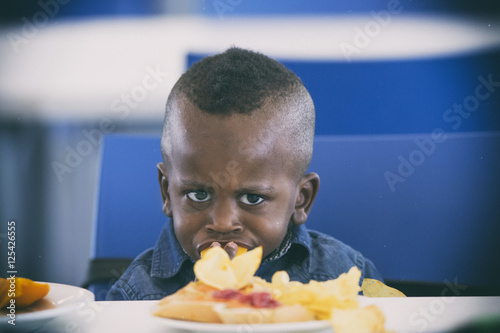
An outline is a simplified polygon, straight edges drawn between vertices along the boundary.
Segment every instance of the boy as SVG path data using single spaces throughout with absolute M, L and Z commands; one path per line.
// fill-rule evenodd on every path
M 248 249 L 263 246 L 263 261 L 256 275 L 269 280 L 277 270 L 286 270 L 292 280 L 307 282 L 312 279 L 322 281 L 335 278 L 355 265 L 362 271 L 362 276 L 381 280 L 381 276 L 371 262 L 349 247 L 329 236 L 306 229 L 304 225 L 319 188 L 319 176 L 314 173 L 306 174 L 312 155 L 315 115 L 312 99 L 298 77 L 279 63 L 261 54 L 237 48 L 230 48 L 224 53 L 203 59 L 184 73 L 172 89 L 167 102 L 161 145 L 163 162 L 158 164 L 159 177 L 164 213 L 171 219 L 165 226 L 155 247 L 138 256 L 109 292 L 108 299 L 152 300 L 162 298 L 178 290 L 194 279 L 193 264 L 200 256 L 200 252 L 210 246 L 222 246 L 233 258 L 239 245 Z

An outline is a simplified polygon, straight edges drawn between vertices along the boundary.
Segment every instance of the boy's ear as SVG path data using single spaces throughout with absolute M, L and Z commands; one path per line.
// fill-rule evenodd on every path
M 163 211 L 166 216 L 171 217 L 172 217 L 171 203 L 170 198 L 168 192 L 168 176 L 163 162 L 161 162 L 157 164 L 158 173 L 158 177 L 161 193 L 163 203 L 162 208 Z
M 305 223 L 310 212 L 314 201 L 318 192 L 319 188 L 320 180 L 318 174 L 314 173 L 310 173 L 303 177 L 299 184 L 299 190 L 295 205 L 294 210 L 292 217 L 293 222 L 297 225 L 300 225 Z

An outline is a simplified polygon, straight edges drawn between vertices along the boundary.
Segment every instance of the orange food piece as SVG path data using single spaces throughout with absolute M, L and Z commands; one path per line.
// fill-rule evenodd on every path
M 8 302 L 9 300 L 7 296 L 8 295 L 9 283 L 6 279 L 0 278 L 0 309 L 4 307 Z
M 39 283 L 26 278 L 16 277 L 14 282 L 15 288 L 11 288 L 11 279 L 6 279 L 0 278 L 0 308 L 4 308 L 10 303 L 10 299 L 14 297 L 16 307 L 25 307 L 30 305 L 46 296 L 50 290 L 50 286 L 45 283 Z

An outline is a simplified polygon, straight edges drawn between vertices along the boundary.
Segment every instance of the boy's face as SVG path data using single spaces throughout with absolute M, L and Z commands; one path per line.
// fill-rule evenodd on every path
M 203 113 L 188 103 L 183 103 L 183 116 L 173 116 L 170 134 L 171 149 L 168 153 L 168 165 L 159 164 L 159 178 L 164 203 L 163 208 L 166 215 L 173 218 L 175 234 L 186 253 L 194 259 L 199 259 L 201 251 L 217 242 L 223 247 L 230 241 L 249 249 L 262 246 L 265 257 L 280 245 L 285 236 L 290 222 L 298 224 L 304 223 L 318 189 L 319 179 L 315 173 L 298 180 L 287 144 L 286 136 L 278 131 L 273 131 L 272 122 L 258 114 L 258 110 L 249 115 L 235 115 L 224 117 Z

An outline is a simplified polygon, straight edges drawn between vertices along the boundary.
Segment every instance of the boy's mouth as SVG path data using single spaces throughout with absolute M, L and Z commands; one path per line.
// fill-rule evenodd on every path
M 234 250 L 236 251 L 238 247 L 242 247 L 248 249 L 249 251 L 252 247 L 251 245 L 244 242 L 233 240 L 220 240 L 214 239 L 216 240 L 208 240 L 204 242 L 197 246 L 197 250 L 199 254 L 200 253 L 204 250 L 212 246 L 212 244 L 217 243 L 224 249 L 229 243 L 229 246 L 234 246 Z M 215 245 L 213 246 L 217 246 L 219 245 Z

